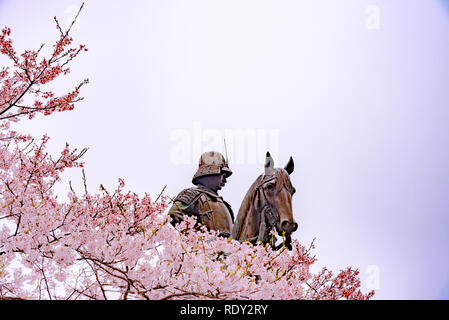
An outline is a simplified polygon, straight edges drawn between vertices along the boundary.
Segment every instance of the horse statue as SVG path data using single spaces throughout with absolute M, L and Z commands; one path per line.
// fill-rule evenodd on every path
M 290 179 L 290 175 L 294 169 L 294 163 L 291 156 L 285 168 L 274 168 L 274 162 L 269 152 L 267 152 L 266 157 L 264 174 L 261 174 L 254 182 L 249 189 L 244 198 L 241 205 L 232 230 L 232 238 L 241 241 L 249 241 L 254 244 L 260 241 L 264 244 L 270 243 L 272 249 L 277 249 L 284 245 L 291 251 L 291 234 L 298 229 L 298 225 L 294 219 L 292 209 L 292 197 L 295 191 Z M 284 242 L 276 247 L 276 239 L 270 234 L 273 229 L 284 238 Z

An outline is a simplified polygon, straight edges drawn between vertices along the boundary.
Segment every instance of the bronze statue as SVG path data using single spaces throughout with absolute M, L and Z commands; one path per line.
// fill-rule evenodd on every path
M 284 168 L 274 168 L 274 163 L 271 156 L 267 151 L 265 166 L 265 173 L 259 176 L 251 186 L 241 204 L 232 232 L 232 238 L 241 241 L 249 241 L 255 244 L 260 241 L 265 244 L 271 241 L 271 246 L 275 249 L 275 240 L 270 234 L 270 230 L 276 230 L 279 235 L 285 235 L 285 245 L 291 250 L 291 234 L 298 229 L 298 225 L 294 220 L 292 209 L 292 197 L 295 191 L 289 177 L 294 169 L 294 163 L 291 156 L 288 163 Z
M 183 220 L 184 215 L 193 216 L 197 218 L 197 223 L 205 226 L 209 230 L 215 230 L 219 231 L 219 235 L 225 237 L 230 237 L 234 218 L 233 212 L 231 206 L 218 195 L 218 191 L 224 186 L 232 172 L 229 168 L 227 162 L 221 153 L 210 151 L 202 154 L 200 158 L 198 169 L 192 179 L 192 183 L 197 186 L 182 190 L 173 201 L 174 202 L 168 213 L 172 218 L 172 224 L 175 225 Z

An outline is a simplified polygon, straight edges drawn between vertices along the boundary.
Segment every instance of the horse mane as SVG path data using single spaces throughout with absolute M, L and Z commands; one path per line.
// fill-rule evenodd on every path
M 248 190 L 242 202 L 239 212 L 240 214 L 240 211 L 245 212 L 247 212 L 252 205 L 253 203 L 252 201 L 255 193 L 257 189 L 256 187 L 258 186 L 263 179 L 264 174 L 260 174 L 252 184 Z
M 253 205 L 253 199 L 258 186 L 262 180 L 264 175 L 260 174 L 252 184 L 245 195 L 244 199 L 243 199 L 236 218 L 232 232 L 232 239 L 240 239 L 242 228 L 245 220 Z

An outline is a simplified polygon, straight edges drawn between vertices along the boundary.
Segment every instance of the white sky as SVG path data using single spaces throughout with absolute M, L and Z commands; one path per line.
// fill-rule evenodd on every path
M 181 146 L 171 139 L 175 132 L 185 132 L 184 138 L 191 141 L 190 159 L 198 159 L 201 151 L 193 145 L 207 147 L 217 134 L 242 130 L 263 133 L 275 132 L 275 166 L 284 166 L 291 154 L 297 164 L 291 179 L 298 191 L 294 199 L 295 216 L 300 226 L 296 235 L 306 246 L 316 237 L 318 266 L 326 265 L 335 270 L 351 265 L 360 269 L 365 286 L 370 265 L 380 268 L 380 284 L 376 298 L 438 298 L 449 280 L 448 181 L 449 144 L 446 125 L 449 118 L 447 85 L 449 78 L 449 19 L 437 1 L 402 0 L 292 1 L 87 1 L 73 34 L 76 43 L 85 43 L 90 50 L 73 64 L 71 76 L 55 85 L 58 92 L 64 92 L 88 76 L 90 83 L 81 90 L 85 100 L 73 111 L 20 123 L 21 130 L 37 135 L 48 134 L 51 138 L 50 148 L 54 152 L 61 150 L 67 141 L 73 146 L 90 148 L 85 158 L 89 189 L 96 192 L 100 183 L 109 188 L 115 187 L 118 177 L 124 178 L 131 190 L 156 196 L 165 184 L 170 196 L 189 186 L 198 161 L 179 164 L 173 159 L 173 148 Z M 69 21 L 80 1 L 4 1 L 0 2 L 0 26 L 10 25 L 18 49 L 37 48 L 44 41 L 49 47 L 58 34 L 52 17 L 57 15 L 62 23 Z M 222 194 L 237 212 L 246 190 L 262 169 L 261 164 L 237 163 L 231 157 L 231 168 L 234 172 Z M 82 189 L 81 175 L 74 170 L 65 175 Z M 266 153 L 264 148 L 251 145 L 257 157 Z M 372 29 L 373 20 L 377 8 L 379 27 Z M 201 126 L 200 134 L 210 134 L 199 141 L 195 132 Z M 67 183 L 57 188 L 64 194 Z M 263 145 L 261 133 L 255 142 Z

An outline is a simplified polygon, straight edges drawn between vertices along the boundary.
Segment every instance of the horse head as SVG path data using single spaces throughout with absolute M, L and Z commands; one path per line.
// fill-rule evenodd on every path
M 294 219 L 292 207 L 292 197 L 295 191 L 290 179 L 290 175 L 294 169 L 294 163 L 291 156 L 285 168 L 275 168 L 273 159 L 268 151 L 267 152 L 264 171 L 254 182 L 248 191 L 239 210 L 232 232 L 232 237 L 237 240 L 248 240 L 254 243 L 260 240 L 264 243 L 269 242 L 269 233 L 274 227 L 279 235 L 285 235 L 289 242 L 291 239 L 291 234 L 298 229 L 298 225 Z
M 277 232 L 281 235 L 285 232 L 286 235 L 290 235 L 297 230 L 298 226 L 294 219 L 292 207 L 292 197 L 296 190 L 293 186 L 290 179 L 290 175 L 294 170 L 294 163 L 291 156 L 285 168 L 274 168 L 274 162 L 269 152 L 267 152 L 265 166 L 265 173 L 262 179 L 261 188 L 264 194 L 267 203 L 277 219 L 276 228 Z

